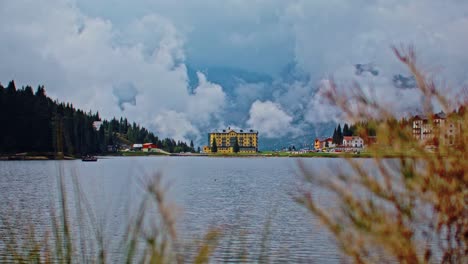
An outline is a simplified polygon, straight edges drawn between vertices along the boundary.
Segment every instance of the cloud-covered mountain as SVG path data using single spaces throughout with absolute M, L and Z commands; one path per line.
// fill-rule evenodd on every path
M 340 92 L 347 93 L 351 80 L 360 84 L 366 93 L 374 94 L 382 105 L 401 114 L 412 112 L 419 103 L 418 89 L 399 89 L 413 86 L 409 74 L 393 56 L 389 45 L 412 44 L 416 47 L 419 63 L 428 74 L 443 76 L 452 89 L 444 92 L 455 97 L 468 82 L 466 70 L 468 64 L 467 1 L 411 0 L 370 1 L 327 0 L 313 1 L 305 0 L 287 1 L 187 0 L 182 4 L 178 1 L 74 0 L 14 1 L 0 1 L 0 34 L 2 41 L 0 47 L 0 80 L 4 83 L 14 78 L 19 85 L 44 84 L 50 96 L 73 103 L 80 108 L 98 110 L 103 117 L 124 116 L 149 128 L 160 135 L 203 142 L 206 137 L 205 131 L 230 125 L 240 127 L 253 126 L 257 129 L 268 131 L 261 136 L 266 145 L 272 145 L 326 134 L 329 128 L 318 124 L 340 121 L 340 113 L 323 100 L 323 92 L 331 75 L 339 85 Z
M 355 63 L 356 75 L 361 75 L 366 72 L 370 73 L 374 76 L 376 76 L 379 74 L 379 70 L 371 63 L 367 63 L 369 64 L 356 64 Z
M 406 76 L 406 77 L 400 74 L 395 74 L 392 80 L 394 85 L 396 88 L 405 89 L 412 89 L 417 87 L 417 85 L 416 80 L 414 76 Z
M 261 149 L 278 149 L 292 145 L 298 146 L 310 146 L 315 137 L 328 135 L 334 124 L 333 120 L 324 115 L 321 120 L 309 122 L 306 121 L 307 109 L 311 99 L 317 89 L 310 83 L 310 76 L 298 68 L 296 63 L 288 63 L 276 77 L 265 74 L 227 67 L 207 67 L 202 71 L 206 78 L 222 87 L 226 97 L 225 104 L 220 114 L 223 122 L 212 122 L 209 127 L 205 127 L 205 133 L 214 128 L 223 128 L 218 126 L 227 126 L 243 128 L 254 128 L 260 132 Z M 191 92 L 196 87 L 198 82 L 197 73 L 191 66 L 187 67 Z
M 225 67 L 197 67 L 189 65 L 187 67 L 187 71 L 189 79 L 189 87 L 192 91 L 196 87 L 197 81 L 197 71 L 201 72 L 211 81 L 222 85 L 225 92 L 229 93 L 233 93 L 235 88 L 244 83 L 272 83 L 273 79 L 270 75 L 263 73 L 254 72 L 241 69 L 237 68 Z

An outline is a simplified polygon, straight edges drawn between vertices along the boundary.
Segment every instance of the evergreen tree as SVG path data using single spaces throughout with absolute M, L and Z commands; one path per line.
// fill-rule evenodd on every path
M 350 132 L 349 127 L 347 123 L 345 123 L 343 130 L 343 136 L 351 136 L 352 134 Z
M 98 136 L 99 148 L 99 152 L 102 153 L 106 152 L 105 137 L 105 130 L 103 126 L 101 126 L 98 131 Z
M 343 134 L 341 129 L 341 125 L 339 123 L 337 130 L 337 144 L 341 145 L 343 141 Z
M 348 132 L 349 136 L 356 136 L 357 130 L 357 128 L 355 124 L 354 124 L 349 127 L 349 131 Z M 365 123 L 361 124 L 361 126 L 365 127 L 367 130 L 368 124 L 363 124 Z
M 112 122 L 109 122 L 108 125 L 107 133 L 106 144 L 107 146 L 112 145 L 114 144 L 113 139 L 113 129 Z
M 37 90 L 35 94 L 35 96 L 40 97 L 46 98 L 44 97 L 46 97 L 45 90 L 44 86 L 38 86 Z
M 12 82 L 11 80 L 6 88 L 7 93 L 11 94 L 12 95 L 16 93 L 16 86 L 14 81 L 12 79 Z
M 332 138 L 333 142 L 333 143 L 337 144 L 338 140 L 337 135 L 337 130 L 335 127 Z
M 190 143 L 190 150 L 191 152 L 195 152 L 193 140 L 191 140 Z
M 236 137 L 234 142 L 233 151 L 234 153 L 238 153 L 240 151 L 240 147 L 239 146 L 237 137 Z
M 216 153 L 218 151 L 217 146 L 216 140 L 213 138 L 211 149 L 212 154 L 213 153 Z
M 0 84 L 0 123 L 2 124 L 6 124 L 6 120 L 7 116 L 6 111 L 8 110 L 4 107 L 6 106 L 6 101 L 5 88 Z M 0 153 L 5 151 L 4 148 L 4 141 L 3 141 L 5 137 L 5 130 L 2 126 L 2 129 L 0 129 Z
M 0 84 L 0 124 L 9 124 L 0 129 L 0 153 L 5 154 L 24 152 L 37 152 L 51 155 L 58 152 L 68 155 L 81 155 L 107 152 L 106 146 L 119 144 L 121 138 L 127 140 L 126 144 L 131 143 L 144 143 L 143 140 L 153 143 L 169 152 L 177 151 L 194 151 L 193 141 L 189 146 L 184 142 L 176 142 L 172 139 L 161 140 L 145 128 L 134 123 L 130 125 L 127 119 L 113 119 L 109 121 L 103 120 L 99 129 L 94 128 L 93 121 L 101 121 L 98 113 L 86 112 L 74 108 L 71 103 L 61 103 L 53 100 L 46 96 L 45 86 L 38 86 L 36 93 L 29 85 L 18 90 L 12 80 L 6 88 Z

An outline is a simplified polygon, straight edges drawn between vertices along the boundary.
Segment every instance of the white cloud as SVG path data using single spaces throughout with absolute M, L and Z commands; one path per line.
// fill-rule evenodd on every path
M 150 13 L 157 13 L 169 18 L 186 37 L 187 41 L 191 45 L 187 48 L 186 53 L 192 63 L 201 66 L 219 65 L 246 69 L 256 71 L 273 73 L 279 71 L 284 64 L 290 61 L 293 49 L 289 42 L 292 36 L 287 25 L 283 24 L 279 15 L 287 5 L 287 1 L 277 0 L 255 0 L 249 1 L 227 0 L 223 1 L 215 0 L 206 0 L 202 1 L 194 0 L 177 1 L 157 0 L 136 0 L 132 1 L 122 0 L 77 0 L 77 5 L 87 12 L 105 17 L 118 24 L 125 24 L 137 17 Z
M 198 86 L 194 90 L 194 94 L 191 96 L 187 106 L 187 113 L 191 120 L 195 123 L 206 126 L 210 124 L 213 119 L 220 119 L 219 115 L 222 111 L 226 102 L 225 103 L 226 96 L 221 86 L 207 81 L 206 77 L 202 72 L 197 72 L 197 75 L 199 82 Z
M 292 117 L 282 110 L 281 106 L 277 104 L 270 101 L 260 102 L 262 101 L 255 101 L 252 105 L 249 113 L 250 115 L 249 119 L 247 122 L 248 125 L 257 130 L 259 130 L 260 134 L 265 137 L 272 138 L 284 136 L 291 132 L 294 132 L 294 130 L 291 126 L 291 122 L 294 121 Z
M 342 120 L 341 112 L 326 99 L 325 95 L 326 91 L 330 88 L 328 80 L 322 80 L 319 85 L 319 88 L 315 94 L 310 98 L 305 110 L 305 121 L 311 123 L 335 122 L 338 122 Z
M 284 86 L 284 89 L 275 91 L 274 95 L 275 101 L 287 108 L 289 112 L 294 114 L 295 118 L 299 118 L 302 114 L 313 96 L 315 95 L 316 91 L 313 84 L 308 82 L 294 81 L 296 82 L 285 84 L 280 84 Z
M 468 8 L 468 1 L 411 0 L 371 1 L 362 0 L 352 1 L 341 0 L 323 1 L 315 1 L 299 0 L 289 5 L 282 19 L 290 24 L 295 36 L 295 58 L 301 67 L 310 73 L 314 82 L 333 74 L 335 80 L 344 81 L 349 84 L 353 81 L 357 81 L 366 89 L 373 87 L 378 100 L 400 113 L 406 112 L 418 103 L 419 97 L 415 91 L 402 91 L 394 87 L 391 81 L 394 74 L 408 74 L 408 72 L 392 53 L 390 45 L 413 44 L 417 52 L 419 65 L 427 72 L 449 81 L 447 85 L 458 90 L 468 81 L 466 70 L 468 63 L 468 55 L 461 46 L 468 46 L 468 35 L 464 33 L 468 27 L 468 19 L 466 15 Z M 378 77 L 369 76 L 359 77 L 354 74 L 354 64 L 373 62 L 381 70 Z M 328 110 L 318 102 L 318 98 L 312 98 L 309 110 L 320 113 Z
M 187 141 L 191 139 L 199 140 L 204 139 L 200 131 L 205 132 L 209 130 L 212 123 L 216 121 L 221 122 L 220 114 L 223 110 L 225 102 L 225 95 L 221 86 L 210 82 L 206 80 L 206 76 L 198 71 L 197 75 L 199 80 L 198 86 L 194 89 L 194 93 L 188 97 L 185 108 L 181 111 L 165 110 L 157 113 L 154 121 L 150 124 L 161 137 L 170 137 L 179 140 Z
M 74 6 L 63 0 L 52 0 L 43 2 L 31 1 L 1 1 L 0 6 L 0 34 L 3 40 L 0 46 L 0 79 L 7 81 L 14 78 L 19 85 L 34 84 L 44 84 L 49 95 L 63 101 L 68 101 L 81 108 L 97 111 L 105 118 L 124 116 L 147 127 L 155 129 L 164 136 L 172 136 L 179 139 L 197 136 L 198 130 L 194 124 L 206 124 L 222 108 L 225 96 L 220 86 L 207 81 L 204 75 L 199 74 L 200 83 L 193 96 L 188 93 L 188 77 L 185 62 L 184 39 L 173 24 L 168 19 L 156 14 L 150 14 L 136 19 L 122 29 L 116 28 L 111 21 L 87 16 Z M 169 122 L 169 117 L 179 121 Z M 164 121 L 162 126 L 159 121 Z
M 130 114 L 129 118 L 142 122 L 149 117 L 148 113 L 164 108 L 182 109 L 188 97 L 186 86 L 187 79 L 185 66 L 176 61 L 183 59 L 183 44 L 163 19 L 159 20 L 143 17 L 137 24 L 150 24 L 147 28 L 159 28 L 162 33 L 156 36 L 157 45 L 150 56 L 145 56 L 142 43 L 136 41 L 130 45 L 119 45 L 115 40 L 124 33 L 113 27 L 110 21 L 86 16 L 65 1 L 54 0 L 45 2 L 29 1 L 2 1 L 0 9 L 0 33 L 4 39 L 0 48 L 0 56 L 5 63 L 0 64 L 1 79 L 15 78 L 20 84 L 45 84 L 49 94 L 62 100 L 72 101 L 76 105 L 88 109 L 99 110 L 101 114 L 108 117 L 113 115 Z M 113 87 L 122 83 L 132 83 L 137 91 L 135 111 L 121 112 L 112 93 Z M 21 10 L 25 12 L 19 15 L 11 10 Z
M 192 125 L 192 124 L 184 113 L 180 113 L 170 110 L 158 113 L 154 119 L 152 124 L 158 134 L 162 138 L 167 137 L 175 139 L 176 141 L 179 140 L 187 141 L 187 136 L 191 136 L 193 137 L 199 134 L 198 129 Z

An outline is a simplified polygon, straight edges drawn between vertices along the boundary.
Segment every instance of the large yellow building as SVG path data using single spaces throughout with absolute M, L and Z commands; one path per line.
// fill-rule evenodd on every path
M 203 148 L 204 152 L 211 153 L 211 150 L 214 140 L 216 141 L 217 151 L 219 153 L 233 153 L 236 140 L 239 146 L 239 153 L 256 153 L 258 150 L 258 131 L 250 130 L 247 131 L 241 130 L 236 131 L 236 130 L 230 128 L 220 131 L 214 131 L 208 134 L 208 141 L 209 145 Z

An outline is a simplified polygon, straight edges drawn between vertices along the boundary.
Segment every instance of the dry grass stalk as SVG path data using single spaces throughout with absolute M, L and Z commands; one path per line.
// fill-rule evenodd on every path
M 395 260 L 402 263 L 466 263 L 468 259 L 468 187 L 468 137 L 468 117 L 466 111 L 448 116 L 446 121 L 461 125 L 454 145 L 443 144 L 439 138 L 443 136 L 443 129 L 434 129 L 434 150 L 428 150 L 427 146 L 414 138 L 411 126 L 400 124 L 393 113 L 368 96 L 358 85 L 354 83 L 352 96 L 340 94 L 333 79 L 326 94 L 330 102 L 342 109 L 347 120 L 354 122 L 365 120 L 373 120 L 376 126 L 378 143 L 368 148 L 373 157 L 372 162 L 364 162 L 346 158 L 351 170 L 338 172 L 336 177 L 322 177 L 299 163 L 307 182 L 325 187 L 334 194 L 340 206 L 340 210 L 330 210 L 321 206 L 307 187 L 302 190 L 297 200 L 312 212 L 335 237 L 340 248 L 356 263 L 383 263 Z M 406 48 L 393 48 L 396 57 L 405 65 L 415 77 L 422 97 L 424 114 L 430 118 L 428 122 L 433 123 L 433 104 L 440 106 L 444 112 L 450 113 L 457 104 L 437 89 L 436 84 L 417 67 L 415 53 L 412 47 Z M 366 127 L 358 127 L 358 135 L 364 138 L 368 137 Z M 468 105 L 465 97 L 458 105 Z M 397 159 L 387 160 L 388 154 L 392 154 Z M 377 172 L 371 172 L 368 167 L 377 167 Z

